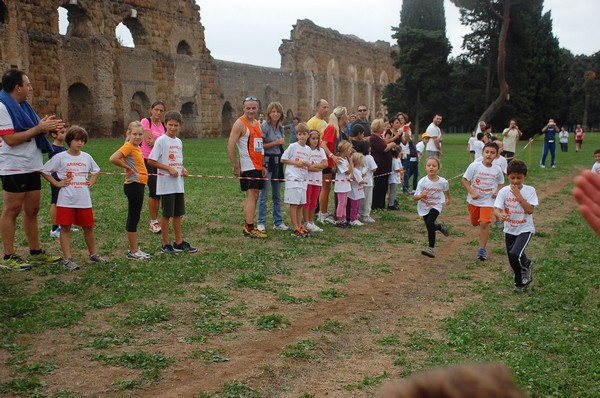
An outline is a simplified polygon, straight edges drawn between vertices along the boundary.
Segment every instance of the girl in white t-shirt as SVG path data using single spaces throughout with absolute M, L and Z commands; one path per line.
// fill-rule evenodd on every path
M 351 190 L 351 184 L 350 179 L 353 173 L 352 166 L 349 160 L 351 155 L 352 147 L 348 141 L 342 140 L 338 146 L 338 157 L 340 158 L 340 162 L 336 165 L 337 169 L 334 190 L 338 201 L 336 211 L 336 227 L 344 228 L 350 226 L 349 222 L 346 219 L 346 209 L 348 198 L 348 194 Z
M 366 176 L 365 157 L 362 153 L 356 152 L 352 154 L 353 174 L 353 180 L 351 183 L 351 191 L 347 194 L 350 202 L 350 226 L 359 226 L 364 225 L 359 219 L 359 210 L 361 202 L 365 197 L 364 190 L 364 186 L 367 182 L 364 177 Z
M 321 228 L 315 225 L 315 213 L 322 185 L 322 170 L 326 168 L 328 164 L 325 152 L 320 146 L 320 133 L 316 130 L 312 130 L 309 134 L 308 142 L 307 143 L 311 150 L 310 160 L 312 165 L 308 168 L 307 202 L 303 206 L 304 228 L 310 232 L 323 232 Z
M 388 210 L 400 210 L 396 205 L 397 190 L 399 185 L 403 179 L 404 170 L 401 162 L 402 152 L 401 148 L 394 148 L 391 150 L 392 160 L 392 168 L 391 173 L 388 179 L 389 188 L 388 201 Z
M 371 223 L 376 221 L 370 216 L 372 202 L 373 190 L 373 174 L 377 169 L 377 165 L 373 157 L 370 153 L 370 148 L 369 141 L 365 141 L 366 143 L 365 166 L 364 166 L 366 174 L 364 178 L 366 182 L 363 187 L 364 191 L 365 198 L 361 202 L 359 213 L 360 218 L 361 222 L 366 223 Z
M 446 236 L 450 235 L 446 226 L 443 222 L 436 224 L 435 222 L 442 210 L 444 203 L 449 206 L 450 202 L 449 185 L 447 180 L 437 174 L 441 167 L 440 161 L 435 157 L 430 157 L 427 161 L 425 167 L 427 175 L 418 182 L 414 195 L 414 200 L 418 201 L 417 208 L 418 215 L 423 217 L 428 233 L 428 248 L 420 252 L 424 255 L 432 258 L 435 257 L 435 251 L 436 231 L 439 231 Z

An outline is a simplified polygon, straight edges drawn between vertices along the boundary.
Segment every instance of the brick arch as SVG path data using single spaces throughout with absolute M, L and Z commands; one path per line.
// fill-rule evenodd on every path
M 84 38 L 89 37 L 96 33 L 93 28 L 93 24 L 87 9 L 78 2 L 71 4 L 70 2 L 66 1 L 59 7 L 67 10 L 68 27 L 65 36 L 70 37 Z M 56 11 L 58 14 L 58 9 Z
M 379 84 L 382 89 L 389 84 L 389 79 L 388 75 L 386 71 L 382 71 L 380 74 L 379 79 Z
M 129 121 L 133 121 L 140 120 L 146 116 L 147 112 L 151 105 L 149 98 L 144 91 L 138 91 L 133 94 L 130 102 Z
M 225 101 L 222 107 L 221 114 L 221 137 L 228 137 L 230 133 L 234 123 L 237 118 L 236 111 L 233 107 L 229 101 Z
M 308 56 L 303 63 L 303 70 L 305 74 L 306 80 L 306 101 L 308 109 L 312 109 L 317 100 L 318 72 L 318 64 L 312 56 Z
M 373 114 L 376 107 L 376 103 L 380 101 L 376 101 L 375 94 L 375 82 L 372 69 L 370 68 L 366 68 L 363 77 L 364 82 L 365 86 L 365 92 L 363 97 L 368 106 L 371 111 L 371 114 Z
M 5 1 L 0 0 L 0 24 L 7 24 L 8 22 L 8 9 L 4 2 Z
M 140 19 L 136 17 L 130 16 L 123 18 L 120 22 L 128 28 L 131 34 L 136 48 L 141 48 L 148 47 L 149 43 L 149 40 L 146 29 Z M 114 35 L 114 28 L 113 33 Z M 116 30 L 116 24 L 115 27 Z
M 176 52 L 177 54 L 182 55 L 186 55 L 191 56 L 193 55 L 191 46 L 190 46 L 186 40 L 181 40 L 177 45 Z
M 78 82 L 69 86 L 68 90 L 68 122 L 72 125 L 79 125 L 87 129 L 89 134 L 93 136 L 100 132 L 97 132 L 89 122 L 93 123 L 95 114 L 93 97 L 87 86 L 82 83 Z
M 348 66 L 347 71 L 350 100 L 349 108 L 354 110 L 357 105 L 356 99 L 358 92 L 358 73 L 355 65 L 352 64 Z
M 330 103 L 334 106 L 337 104 L 339 95 L 339 69 L 337 61 L 333 58 L 327 63 L 327 95 Z
M 180 135 L 182 137 L 191 137 L 196 136 L 197 131 L 199 128 L 199 119 L 197 107 L 196 103 L 192 101 L 189 101 L 182 104 L 180 111 L 183 119 Z

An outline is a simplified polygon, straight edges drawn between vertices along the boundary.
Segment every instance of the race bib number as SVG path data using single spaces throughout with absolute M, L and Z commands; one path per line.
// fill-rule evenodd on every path
M 262 138 L 255 138 L 254 141 L 254 151 L 257 152 L 263 153 L 263 142 Z

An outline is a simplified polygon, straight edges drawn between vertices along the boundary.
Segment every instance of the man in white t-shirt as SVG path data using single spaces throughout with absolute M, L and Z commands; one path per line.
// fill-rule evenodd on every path
M 2 75 L 2 85 L 3 89 L 0 93 L 0 135 L 4 143 L 0 148 L 0 175 L 2 180 L 3 196 L 2 215 L 0 219 L 0 228 L 4 254 L 0 267 L 12 270 L 26 270 L 31 268 L 30 262 L 59 262 L 61 257 L 47 255 L 41 248 L 38 232 L 38 216 L 41 194 L 41 178 L 37 170 L 42 168 L 42 152 L 36 142 L 38 135 L 45 139 L 44 135 L 50 131 L 64 128 L 64 123 L 53 115 L 40 119 L 26 101 L 33 90 L 28 77 L 23 71 L 12 69 Z M 29 262 L 16 254 L 14 244 L 16 221 L 22 209 L 23 213 L 23 226 L 29 246 Z
M 426 132 L 431 138 L 428 143 L 426 147 L 426 154 L 427 158 L 433 156 L 439 158 L 441 154 L 441 130 L 439 127 L 442 121 L 442 117 L 440 114 L 436 114 L 433 119 L 432 123 L 427 127 Z

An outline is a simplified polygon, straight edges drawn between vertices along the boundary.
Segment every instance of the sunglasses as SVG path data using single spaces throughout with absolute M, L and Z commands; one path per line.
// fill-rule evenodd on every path
M 244 102 L 247 101 L 257 101 L 257 98 L 253 96 L 247 96 L 249 97 L 245 97 L 243 100 Z
M 358 112 L 365 112 L 368 110 L 366 109 L 359 109 Z

